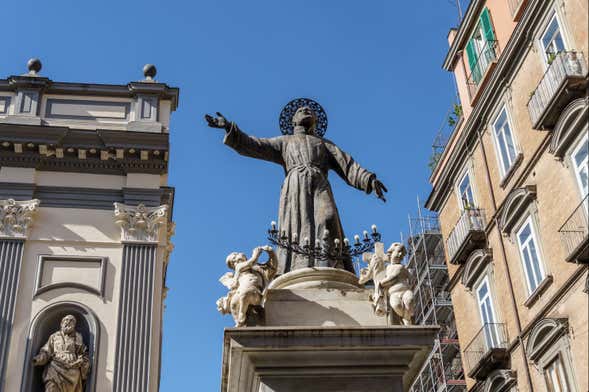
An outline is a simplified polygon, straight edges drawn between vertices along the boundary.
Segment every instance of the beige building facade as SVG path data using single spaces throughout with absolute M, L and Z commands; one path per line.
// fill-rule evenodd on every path
M 131 391 L 159 391 L 159 380 L 165 275 L 171 250 L 173 189 L 167 186 L 170 114 L 177 108 L 179 90 L 154 80 L 156 67 L 146 65 L 143 80 L 122 85 L 57 82 L 41 75 L 41 61 L 30 60 L 28 73 L 0 80 L 0 318 L 0 392 L 44 391 L 43 366 L 33 366 L 32 360 L 51 335 L 60 329 L 60 320 L 69 313 L 77 319 L 77 329 L 88 349 L 90 368 L 83 388 L 84 392 Z
M 587 0 L 472 0 L 459 27 L 449 32 L 449 49 L 443 68 L 454 73 L 461 106 L 455 128 L 430 177 L 433 188 L 425 206 L 439 214 L 450 276 L 450 287 L 468 389 L 479 391 L 587 391 L 589 387 L 588 336 L 588 168 L 588 122 L 587 75 L 589 10 Z

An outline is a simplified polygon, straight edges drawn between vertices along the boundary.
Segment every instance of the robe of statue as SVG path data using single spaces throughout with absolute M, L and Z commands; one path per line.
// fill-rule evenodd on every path
M 87 376 L 90 367 L 87 348 L 83 342 L 82 335 L 76 331 L 75 336 L 67 335 L 60 331 L 52 334 L 46 343 L 40 350 L 39 354 L 42 358 L 42 363 L 46 363 L 43 373 L 43 381 L 46 388 L 46 392 L 84 392 L 83 384 Z M 82 359 L 80 367 L 70 365 L 78 359 Z
M 372 191 L 372 181 L 376 176 L 363 168 L 347 154 L 330 141 L 313 135 L 305 134 L 288 135 L 271 138 L 257 138 L 244 133 L 234 124 L 230 131 L 225 135 L 224 143 L 242 155 L 277 163 L 283 167 L 286 176 L 282 186 L 280 198 L 278 230 L 283 233 L 292 241 L 295 232 L 301 245 L 307 237 L 312 247 L 318 239 L 323 239 L 324 231 L 329 230 L 329 243 L 333 244 L 336 238 L 343 244 L 344 234 L 332 191 L 328 179 L 328 171 L 332 169 L 351 186 L 369 193 Z M 306 267 L 323 266 L 342 268 L 354 273 L 351 259 L 320 261 L 280 248 L 278 248 L 278 274 Z

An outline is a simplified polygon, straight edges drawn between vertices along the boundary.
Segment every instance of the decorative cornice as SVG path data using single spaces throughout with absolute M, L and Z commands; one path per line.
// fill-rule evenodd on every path
M 497 369 L 490 373 L 486 380 L 482 392 L 506 392 L 510 390 L 517 382 L 517 376 L 515 371 L 510 369 Z
M 121 226 L 121 241 L 126 242 L 153 243 L 159 242 L 159 234 L 161 225 L 167 222 L 168 205 L 163 205 L 156 207 L 147 207 L 142 203 L 136 206 L 131 206 L 120 203 L 114 203 L 115 211 L 114 209 L 115 223 Z
M 515 189 L 510 192 L 506 198 L 499 216 L 499 227 L 502 233 L 509 236 L 516 222 L 532 201 L 536 199 L 536 185 L 528 185 L 524 187 Z
M 545 318 L 536 323 L 530 333 L 526 347 L 526 351 L 529 359 L 534 362 L 537 362 L 544 352 L 559 338 L 567 333 L 568 333 L 568 320 L 565 318 Z
M 482 272 L 488 264 L 492 259 L 492 249 L 475 249 L 470 255 L 465 263 L 464 269 L 462 273 L 462 284 L 470 290 Z
M 32 223 L 34 215 L 35 214 L 40 203 L 38 199 L 23 201 L 16 201 L 12 198 L 7 200 L 0 200 L 0 238 L 27 238 L 28 230 Z
M 568 104 L 561 114 L 554 128 L 553 135 L 549 148 L 549 152 L 555 155 L 555 157 L 562 159 L 566 151 L 575 139 L 584 128 L 588 122 L 589 108 L 589 97 L 577 99 Z

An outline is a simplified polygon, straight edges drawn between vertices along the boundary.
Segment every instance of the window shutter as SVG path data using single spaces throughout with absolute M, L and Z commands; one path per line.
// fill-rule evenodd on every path
M 492 26 L 489 11 L 487 7 L 485 7 L 482 12 L 480 17 L 480 21 L 486 41 L 495 41 L 495 37 Z
M 469 68 L 470 68 L 473 81 L 477 84 L 480 80 L 481 76 L 480 74 L 480 70 L 478 66 L 478 61 L 475 46 L 471 38 L 466 45 L 466 50 L 469 64 Z

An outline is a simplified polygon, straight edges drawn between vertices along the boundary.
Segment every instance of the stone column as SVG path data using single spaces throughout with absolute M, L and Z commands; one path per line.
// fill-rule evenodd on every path
M 0 392 L 3 391 L 4 382 L 10 342 L 10 338 L 14 317 L 16 299 L 24 245 L 29 227 L 39 204 L 39 200 L 20 201 L 10 200 L 0 200 Z
M 123 251 L 117 335 L 117 347 L 115 364 L 114 387 L 114 392 L 144 392 L 149 391 L 151 358 L 152 350 L 151 344 L 152 338 L 155 267 L 160 228 L 166 222 L 168 206 L 164 205 L 157 207 L 146 207 L 142 204 L 131 206 L 115 203 L 115 222 L 121 226 L 121 237 L 124 244 Z

